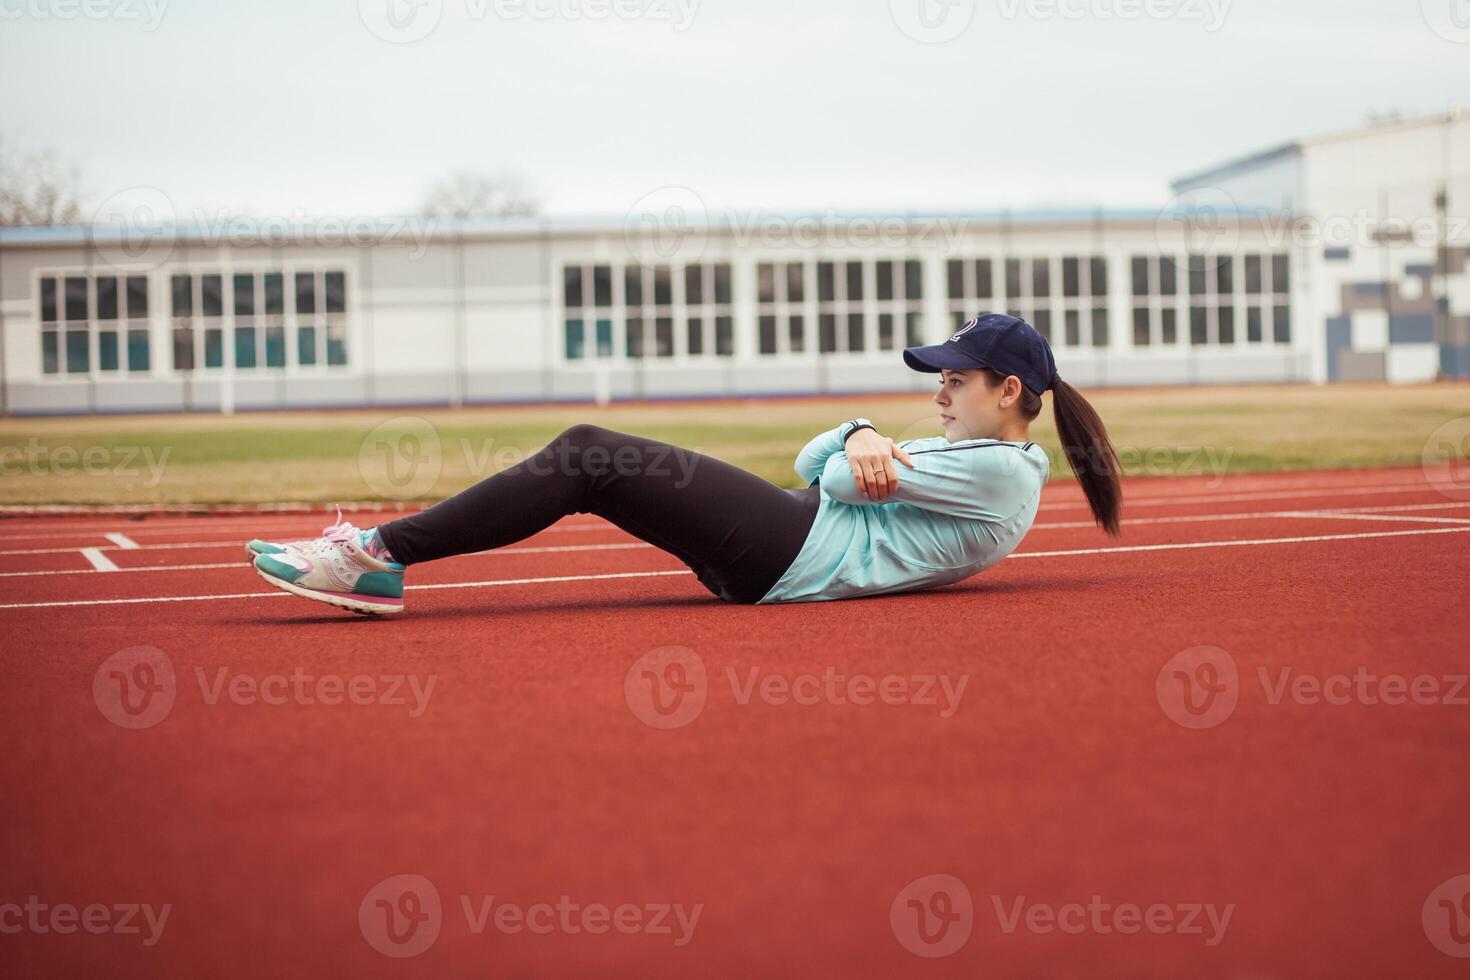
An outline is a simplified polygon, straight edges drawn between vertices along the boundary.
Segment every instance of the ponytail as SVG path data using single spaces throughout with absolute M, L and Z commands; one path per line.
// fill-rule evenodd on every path
M 1083 395 L 1065 381 L 1055 378 L 1052 389 L 1056 428 L 1065 453 L 1084 493 L 1096 522 L 1110 535 L 1117 536 L 1120 532 L 1121 486 L 1119 474 L 1120 466 L 1113 446 L 1099 416 Z

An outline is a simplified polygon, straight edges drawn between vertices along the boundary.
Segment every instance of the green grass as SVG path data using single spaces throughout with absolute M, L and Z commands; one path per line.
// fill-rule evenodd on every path
M 0 504 L 236 503 L 285 501 L 428 500 L 441 498 L 534 452 L 568 425 L 585 421 L 658 439 L 727 460 L 786 487 L 800 484 L 790 464 L 807 439 L 847 418 L 865 415 L 896 440 L 938 435 L 936 411 L 927 393 L 893 396 L 596 406 L 548 406 L 451 410 L 107 417 L 0 420 Z M 1200 475 L 1279 470 L 1421 465 L 1430 435 L 1459 419 L 1452 439 L 1435 442 L 1463 459 L 1470 443 L 1470 384 L 1399 386 L 1358 385 L 1100 390 L 1088 394 L 1107 424 L 1129 475 Z M 1054 475 L 1065 476 L 1048 405 L 1031 436 L 1052 454 Z M 389 472 L 384 451 L 394 455 L 395 472 Z

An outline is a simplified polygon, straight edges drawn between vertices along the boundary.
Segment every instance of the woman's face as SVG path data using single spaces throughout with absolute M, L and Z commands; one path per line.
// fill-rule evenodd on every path
M 983 438 L 1000 438 L 1010 422 L 1008 409 L 1020 399 L 1020 385 L 1018 379 L 1008 378 L 1004 385 L 990 387 L 985 372 L 978 370 L 955 371 L 946 369 L 940 372 L 940 383 L 933 399 L 940 409 L 944 435 L 949 442 Z

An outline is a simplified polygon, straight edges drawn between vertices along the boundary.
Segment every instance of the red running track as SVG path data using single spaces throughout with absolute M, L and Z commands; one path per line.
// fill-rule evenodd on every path
M 94 517 L 0 520 L 4 848 L 0 853 L 0 953 L 9 976 L 556 976 L 1463 977 L 1470 952 L 1469 712 L 1465 620 L 1470 491 L 1403 470 L 1131 482 L 1121 541 L 1090 528 L 1074 484 L 1054 484 L 1020 553 L 980 577 L 932 592 L 830 603 L 745 608 L 716 601 L 674 558 L 584 514 L 506 550 L 414 568 L 404 617 L 364 620 L 266 589 L 242 558 L 248 536 L 314 534 L 313 516 L 129 519 Z

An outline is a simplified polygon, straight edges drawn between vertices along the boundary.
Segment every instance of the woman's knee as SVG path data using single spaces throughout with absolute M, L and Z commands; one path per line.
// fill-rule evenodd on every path
M 558 439 L 580 445 L 591 445 L 604 441 L 611 431 L 598 425 L 586 423 L 580 423 L 566 428 L 559 436 Z

